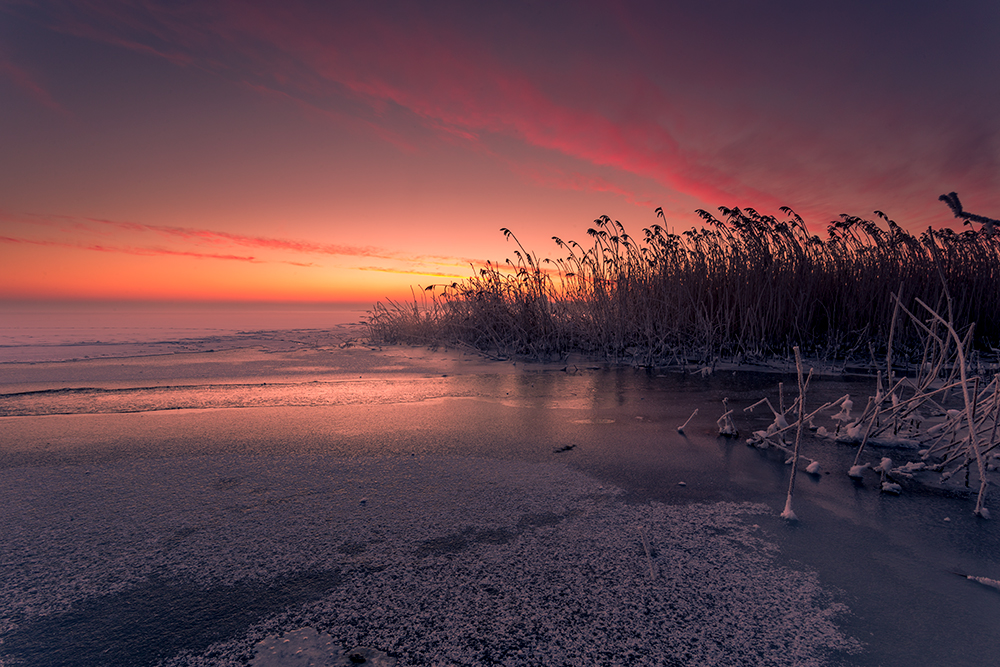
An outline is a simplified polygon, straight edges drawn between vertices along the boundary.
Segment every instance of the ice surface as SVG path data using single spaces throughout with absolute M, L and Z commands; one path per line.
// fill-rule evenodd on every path
M 285 633 L 279 637 L 268 637 L 257 644 L 251 667 L 353 667 L 357 665 L 368 667 L 394 667 L 397 661 L 385 653 L 369 647 L 355 647 L 348 649 L 342 649 L 339 643 L 328 634 L 319 634 L 312 628 L 307 627 Z
M 105 357 L 134 356 L 247 345 L 249 334 L 256 338 L 267 337 L 264 332 L 297 330 L 307 335 L 324 335 L 333 330 L 349 328 L 357 335 L 364 333 L 361 325 L 367 315 L 365 308 L 329 307 L 304 308 L 300 305 L 242 307 L 237 305 L 179 304 L 15 304 L 0 301 L 0 362 L 23 361 L 32 362 Z
M 998 653 L 989 623 L 996 592 L 938 575 L 952 566 L 996 577 L 996 527 L 971 515 L 966 496 L 887 498 L 839 475 L 809 477 L 795 492 L 796 509 L 808 516 L 801 527 L 777 518 L 788 485 L 781 452 L 716 440 L 709 421 L 681 436 L 674 431 L 696 408 L 733 395 L 740 429 L 765 429 L 774 416 L 739 411 L 762 394 L 761 381 L 739 374 L 677 379 L 624 369 L 524 369 L 525 364 L 480 364 L 470 372 L 468 356 L 403 347 L 381 351 L 332 345 L 331 337 L 290 335 L 255 338 L 253 349 L 52 364 L 4 364 L 0 383 L 41 385 L 18 415 L 88 410 L 102 414 L 0 418 L 3 431 L 0 518 L 0 664 L 91 665 L 224 665 L 250 662 L 256 642 L 308 627 L 334 638 L 341 649 L 361 644 L 388 650 L 405 661 L 433 664 L 580 664 L 580 647 L 606 646 L 619 664 L 690 664 L 686 652 L 709 664 L 727 664 L 706 648 L 728 603 L 761 590 L 784 601 L 782 588 L 771 585 L 786 563 L 808 578 L 814 569 L 853 606 L 850 614 L 830 616 L 847 633 L 871 642 L 861 656 L 831 658 L 832 664 L 948 664 L 977 667 L 976 656 Z M 806 616 L 795 627 L 805 645 L 775 629 L 769 653 L 752 604 L 748 629 L 723 627 L 725 650 L 749 637 L 746 651 L 732 651 L 731 664 L 797 664 L 787 653 L 797 650 L 806 665 L 829 659 Z M 765 581 L 739 592 L 708 566 L 727 556 L 728 547 L 759 553 L 760 562 L 736 554 L 739 578 L 765 573 Z M 854 448 L 808 438 L 803 454 L 845 471 L 854 459 Z M 704 512 L 717 500 L 748 501 L 770 504 L 761 517 L 736 513 L 736 529 Z M 497 459 L 459 484 L 444 465 L 416 466 L 410 455 L 453 455 L 459 477 L 481 456 Z M 600 477 L 579 488 L 563 472 L 540 481 L 545 465 L 509 463 L 553 459 Z M 649 645 L 681 626 L 652 653 L 629 641 L 629 612 Z M 816 597 L 796 598 L 807 617 L 830 607 L 831 598 L 819 589 Z M 503 637 L 490 636 L 486 621 L 526 615 L 535 625 L 500 624 Z M 663 510 L 649 499 L 703 504 Z M 405 496 L 428 516 L 399 511 Z M 648 552 L 633 524 L 649 525 Z M 717 613 L 691 614 L 704 598 Z M 480 632 L 461 628 L 484 614 Z M 489 495 L 471 500 L 462 483 Z M 837 382 L 826 397 L 843 396 L 847 388 Z M 793 598 L 775 607 L 778 614 L 796 606 Z M 576 511 L 592 502 L 604 515 Z M 101 387 L 87 395 L 59 389 Z M 551 453 L 565 443 L 577 445 L 568 453 Z M 482 651 L 464 662 L 459 651 Z M 495 656 L 520 638 L 515 651 Z M 670 627 L 654 629 L 652 616 Z
M 247 664 L 261 640 L 306 627 L 335 639 L 341 649 L 365 645 L 397 657 L 399 666 L 439 664 L 485 665 L 710 664 L 823 665 L 832 651 L 858 649 L 833 622 L 846 608 L 830 601 L 814 574 L 780 565 L 774 545 L 761 538 L 748 519 L 769 509 L 743 502 L 677 506 L 625 503 L 619 491 L 562 465 L 451 458 L 334 459 L 325 457 L 215 456 L 141 461 L 58 470 L 20 469 L 0 471 L 0 481 L 16 500 L 0 516 L 5 538 L 0 549 L 0 629 L 5 659 L 32 664 L 105 665 L 108 653 L 127 656 L 121 664 L 153 664 L 155 654 L 164 666 Z M 240 624 L 208 615 L 212 608 L 251 611 Z M 150 593 L 173 602 L 150 616 Z M 270 601 L 279 590 L 296 591 L 275 607 Z M 642 524 L 645 533 L 621 528 Z

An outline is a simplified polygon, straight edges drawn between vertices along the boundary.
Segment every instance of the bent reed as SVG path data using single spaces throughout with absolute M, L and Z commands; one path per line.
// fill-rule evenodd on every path
M 590 247 L 552 237 L 566 257 L 544 260 L 524 248 L 508 228 L 501 231 L 518 246 L 504 265 L 489 262 L 465 281 L 427 287 L 409 303 L 376 303 L 367 324 L 374 342 L 468 345 L 489 355 L 552 360 L 574 353 L 618 363 L 652 366 L 764 361 L 787 357 L 797 345 L 805 356 L 828 361 L 866 361 L 884 358 L 888 349 L 899 362 L 918 363 L 926 346 L 918 323 L 896 320 L 897 304 L 913 312 L 925 303 L 940 311 L 947 304 L 955 325 L 972 338 L 974 350 L 985 353 L 1000 347 L 1000 238 L 990 224 L 974 230 L 966 213 L 967 232 L 931 228 L 915 237 L 878 210 L 879 222 L 846 215 L 828 225 L 826 239 L 810 234 L 802 218 L 784 206 L 781 219 L 749 209 L 719 207 L 720 217 L 698 209 L 705 226 L 675 234 L 656 224 L 644 230 L 641 240 L 630 236 L 619 222 L 602 215 L 588 231 Z

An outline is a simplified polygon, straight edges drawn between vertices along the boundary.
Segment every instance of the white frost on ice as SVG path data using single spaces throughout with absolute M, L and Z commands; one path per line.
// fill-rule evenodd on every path
M 335 571 L 338 583 L 319 589 L 314 599 L 267 613 L 227 640 L 161 660 L 161 667 L 231 667 L 248 664 L 259 641 L 309 626 L 330 637 L 342 647 L 369 646 L 396 658 L 398 667 L 439 664 L 484 665 L 714 664 L 825 665 L 833 653 L 860 649 L 834 622 L 847 608 L 830 600 L 815 574 L 784 566 L 749 518 L 770 510 L 750 502 L 673 505 L 625 502 L 621 492 L 565 465 L 455 458 L 338 459 L 319 456 L 210 456 L 111 462 L 82 469 L 15 468 L 0 471 L 0 483 L 15 501 L 0 507 L 0 626 L 8 654 L 18 633 L 36 643 L 31 624 L 70 613 L 75 604 L 138 591 L 153 577 L 166 586 L 174 580 L 209 591 L 235 587 L 265 591 L 288 575 Z M 26 568 L 13 554 L 34 553 L 34 567 Z M 621 529 L 629 524 L 646 526 L 645 535 Z M 143 641 L 156 641 L 145 622 Z
M 994 588 L 1000 591 L 1000 581 L 990 578 L 970 575 L 966 575 L 966 578 L 986 586 Z
M 845 434 L 844 438 L 848 440 L 859 440 L 861 437 L 861 430 L 862 426 L 858 420 L 849 424 L 845 428 Z
M 924 462 L 910 461 L 895 470 L 893 474 L 902 474 L 911 477 L 913 473 L 926 469 L 926 465 Z
M 846 398 L 841 405 L 841 410 L 830 418 L 834 420 L 844 422 L 849 422 L 851 419 L 851 411 L 853 407 L 853 402 L 850 398 Z
M 863 478 L 863 473 L 865 469 L 869 467 L 869 464 L 861 464 L 859 465 L 855 465 L 850 467 L 848 474 L 851 478 L 859 479 Z
M 792 508 L 792 499 L 790 495 L 786 499 L 786 503 L 784 509 L 780 515 L 782 519 L 792 522 L 797 521 L 797 516 Z

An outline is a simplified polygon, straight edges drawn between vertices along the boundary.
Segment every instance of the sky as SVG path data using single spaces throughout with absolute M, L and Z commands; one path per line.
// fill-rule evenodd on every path
M 586 230 L 602 214 L 621 221 L 634 236 L 657 222 L 657 206 L 675 232 L 699 225 L 695 210 L 737 206 L 775 215 L 788 205 L 818 234 L 842 213 L 871 218 L 877 208 L 909 230 L 961 225 L 937 197 L 955 190 L 968 211 L 996 218 L 1000 211 L 1000 5 L 992 0 L 877 2 L 726 1 L 668 2 L 452 2 L 74 1 L 0 0 L 0 299 L 84 299 L 322 302 L 368 302 L 409 297 L 411 289 L 467 278 L 480 263 L 510 259 L 515 246 L 499 232 L 504 226 L 539 256 L 559 257 L 552 236 L 586 242 Z

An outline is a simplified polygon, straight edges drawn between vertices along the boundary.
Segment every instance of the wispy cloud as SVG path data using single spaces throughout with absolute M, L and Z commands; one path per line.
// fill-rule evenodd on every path
M 66 116 L 71 116 L 70 112 L 55 100 L 49 92 L 43 87 L 25 70 L 14 63 L 4 52 L 0 49 L 0 75 L 8 78 L 11 82 L 24 91 L 39 104 L 51 110 Z
M 509 168 L 531 182 L 546 187 L 579 191 L 598 192 L 606 192 L 618 195 L 630 203 L 651 208 L 655 205 L 650 198 L 640 198 L 635 191 L 605 178 L 596 175 L 561 169 L 551 165 L 539 164 L 520 164 L 513 161 L 508 161 Z
M 343 123 L 336 106 L 349 99 L 358 124 L 405 149 L 413 149 L 401 118 L 448 139 L 479 146 L 513 140 L 543 156 L 547 151 L 607 170 L 599 177 L 549 178 L 548 185 L 627 195 L 633 174 L 712 206 L 724 203 L 771 209 L 787 204 L 804 213 L 837 215 L 842 207 L 879 205 L 901 215 L 925 209 L 943 191 L 967 188 L 990 204 L 997 202 L 1000 95 L 989 74 L 998 63 L 990 31 L 998 19 L 995 3 L 963 3 L 961 11 L 922 5 L 904 14 L 882 6 L 863 10 L 808 3 L 793 7 L 728 4 L 722 13 L 714 3 L 639 3 L 531 6 L 541 30 L 526 26 L 515 9 L 410 3 L 396 5 L 289 2 L 124 3 L 111 0 L 84 0 L 47 9 L 54 28 L 218 73 L 270 96 L 282 95 L 310 113 L 327 111 L 332 122 Z M 617 183 L 613 169 L 630 176 Z
M 88 217 L 56 215 L 16 214 L 0 209 L 0 220 L 35 226 L 59 229 L 74 235 L 98 233 L 101 228 L 141 234 L 153 234 L 164 238 L 219 247 L 235 246 L 261 250 L 298 254 L 392 260 L 409 263 L 425 262 L 438 266 L 459 267 L 486 263 L 482 260 L 436 255 L 421 255 L 371 246 L 319 243 L 312 241 L 248 235 L 209 229 L 162 225 Z M 267 259 L 256 256 L 205 252 L 195 249 L 171 249 L 148 245 L 138 247 L 115 244 L 58 241 L 8 237 L 0 237 L 0 242 L 71 247 L 107 252 L 120 252 L 128 254 L 172 255 L 244 261 L 255 263 L 280 263 L 306 267 L 316 267 L 317 263 L 280 259 Z
M 256 263 L 264 263 L 264 261 L 252 256 L 246 256 L 212 253 L 208 253 L 152 247 L 136 247 L 64 242 L 57 241 L 0 236 L 0 243 L 28 244 L 33 245 L 79 249 L 101 252 L 146 256 L 165 256 L 186 257 Z M 306 264 L 295 263 L 300 266 L 311 266 Z
M 320 117 L 337 125 L 355 129 L 374 136 L 394 146 L 404 153 L 415 153 L 417 149 L 413 142 L 407 139 L 397 132 L 369 120 L 324 108 L 299 96 L 292 95 L 285 91 L 260 83 L 245 81 L 240 82 L 249 89 L 260 95 L 280 99 L 295 105 L 307 115 Z
M 343 65 L 335 52 L 327 54 L 338 66 L 322 66 L 314 52 L 300 53 L 305 63 L 335 83 L 370 101 L 374 107 L 387 102 L 409 110 L 432 128 L 442 128 L 473 141 L 484 141 L 487 134 L 514 137 L 534 147 L 549 150 L 602 167 L 611 167 L 640 176 L 711 202 L 736 197 L 756 201 L 764 205 L 780 205 L 775 198 L 708 164 L 693 147 L 683 148 L 674 135 L 654 118 L 637 113 L 623 122 L 589 105 L 573 105 L 562 102 L 520 70 L 497 60 L 484 49 L 451 34 L 445 39 L 418 28 L 385 26 L 379 32 L 385 44 L 350 43 L 350 47 L 368 55 L 365 70 Z M 580 186 L 599 185 L 599 179 L 578 182 Z M 283 49 L 298 51 L 294 44 L 280 44 Z M 658 95 L 652 85 L 648 85 L 647 95 Z M 392 59 L 388 62 L 384 49 L 388 44 Z
M 405 109 L 429 129 L 476 144 L 494 136 L 512 137 L 534 147 L 550 150 L 603 167 L 612 167 L 712 201 L 739 196 L 764 204 L 777 203 L 770 196 L 700 161 L 694 150 L 686 148 L 661 124 L 641 115 L 624 124 L 591 106 L 560 101 L 525 71 L 491 54 L 491 46 L 461 33 L 461 27 L 437 16 L 433 26 L 416 13 L 413 22 L 389 19 L 372 8 L 353 9 L 341 20 L 338 12 L 328 13 L 298 2 L 282 9 L 253 5 L 205 4 L 197 7 L 149 4 L 137 9 L 106 2 L 86 2 L 87 11 L 57 16 L 54 23 L 60 29 L 147 53 L 156 53 L 179 64 L 193 63 L 225 73 L 267 96 L 284 95 L 311 111 L 321 107 L 310 100 L 346 94 L 366 103 L 379 119 L 392 108 Z M 375 122 L 369 127 L 397 145 L 408 144 Z M 596 179 L 577 183 L 580 187 L 608 191 L 614 190 Z
M 216 230 L 150 224 L 94 218 L 84 218 L 86 222 L 109 226 L 126 231 L 137 232 L 150 232 L 172 238 L 218 245 L 235 245 L 245 247 L 313 254 L 384 258 L 398 258 L 400 254 L 369 246 L 358 246 L 318 243 L 307 241 L 258 236 L 251 236 Z
M 358 270 L 397 274 L 417 275 L 446 278 L 451 278 L 463 280 L 469 278 L 469 274 L 460 274 L 440 272 L 432 268 L 422 269 L 404 269 L 376 266 L 363 266 L 356 269 Z

